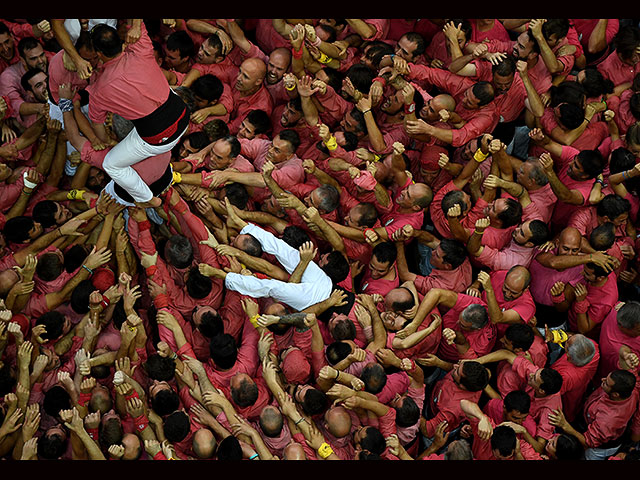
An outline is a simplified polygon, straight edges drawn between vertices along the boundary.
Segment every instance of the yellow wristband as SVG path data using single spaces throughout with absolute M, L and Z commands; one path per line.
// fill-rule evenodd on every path
M 249 318 L 250 323 L 256 328 L 257 328 L 257 321 L 260 315 L 258 314 L 255 315 Z
M 325 144 L 327 148 L 329 151 L 333 151 L 337 149 L 338 145 L 335 137 L 331 135 L 330 139 L 325 142 Z
M 182 179 L 182 176 L 180 172 L 173 171 L 173 182 L 174 184 L 179 183 L 181 183 Z
M 489 156 L 488 152 L 487 154 L 484 154 L 479 148 L 475 153 L 473 158 L 475 158 L 473 159 L 479 163 L 481 163 Z
M 82 190 L 73 189 L 69 191 L 67 195 L 67 199 L 72 200 L 82 200 L 85 192 L 86 191 Z
M 329 57 L 325 54 L 321 52 L 320 57 L 318 60 L 319 62 L 323 64 L 327 64 L 331 62 L 334 59 L 330 57 Z
M 326 459 L 329 456 L 334 453 L 331 447 L 328 443 L 324 442 L 318 449 L 318 453 L 322 459 Z
M 290 87 L 289 87 L 285 85 L 285 89 L 288 91 L 292 91 L 295 90 L 296 87 L 295 84 Z
M 374 154 L 374 160 L 372 161 L 376 162 L 379 162 L 382 157 L 382 155 Z

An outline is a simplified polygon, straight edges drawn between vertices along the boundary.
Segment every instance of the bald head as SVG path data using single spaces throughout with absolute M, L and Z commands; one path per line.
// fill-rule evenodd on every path
M 344 437 L 350 433 L 352 425 L 351 417 L 345 408 L 341 406 L 337 406 L 329 409 L 325 414 L 325 419 L 328 431 L 336 438 L 340 438 Z
M 261 86 L 266 75 L 267 67 L 263 60 L 253 57 L 245 60 L 240 66 L 235 86 L 236 90 L 242 94 L 242 96 L 249 96 L 256 92 Z
M 307 460 L 306 455 L 303 446 L 299 443 L 292 441 L 284 448 L 283 453 L 283 460 Z
M 516 283 L 523 285 L 523 288 L 526 288 L 529 284 L 531 277 L 529 270 L 525 267 L 521 265 L 516 265 L 509 270 L 505 279 L 507 278 Z
M 433 99 L 433 108 L 437 111 L 444 109 L 451 111 L 455 110 L 456 103 L 454 99 L 451 95 L 445 94 L 436 95 Z
M 579 230 L 574 227 L 567 227 L 562 230 L 558 238 L 558 253 L 564 255 L 575 255 L 579 253 L 581 244 L 582 236 Z
M 411 309 L 415 305 L 414 299 L 410 291 L 405 288 L 399 287 L 390 291 L 385 298 L 385 309 L 388 311 L 393 311 L 400 312 Z
M 280 411 L 273 406 L 270 405 L 263 408 L 259 417 L 259 423 L 262 430 L 265 435 L 272 438 L 277 437 L 281 433 L 283 426 L 283 417 Z
M 122 458 L 124 460 L 137 460 L 140 456 L 142 451 L 142 447 L 140 439 L 137 435 L 131 433 L 127 433 L 123 435 L 121 443 L 124 447 L 124 454 Z
M 209 429 L 201 428 L 194 433 L 192 440 L 192 447 L 196 456 L 201 459 L 207 459 L 213 457 L 217 444 L 214 435 Z
M 109 393 L 107 389 L 101 386 L 97 386 L 93 389 L 91 398 L 89 403 L 89 407 L 92 412 L 100 411 L 101 414 L 105 414 L 112 408 L 113 402 Z

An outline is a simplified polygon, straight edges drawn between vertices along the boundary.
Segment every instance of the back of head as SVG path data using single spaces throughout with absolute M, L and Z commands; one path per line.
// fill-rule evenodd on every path
M 613 246 L 615 239 L 615 225 L 610 222 L 606 222 L 592 230 L 589 236 L 589 245 L 597 251 L 606 251 Z
M 242 448 L 237 438 L 232 435 L 226 437 L 219 443 L 217 451 L 217 459 L 225 461 L 225 460 L 229 461 L 242 460 L 243 457 Z
M 41 338 L 44 340 L 53 340 L 59 338 L 63 333 L 63 329 L 65 321 L 65 318 L 63 314 L 55 310 L 44 313 L 36 322 L 35 325 L 44 325 L 47 331 L 41 334 Z
M 554 108 L 562 104 L 569 104 L 574 105 L 582 109 L 586 98 L 586 93 L 583 85 L 575 81 L 565 81 L 556 86 L 552 86 L 549 91 L 550 97 L 551 97 L 550 106 Z
M 631 330 L 637 329 L 640 324 L 640 302 L 634 301 L 627 301 L 618 311 L 616 317 L 617 323 L 619 327 Z
M 217 367 L 225 370 L 233 367 L 237 359 L 237 346 L 234 337 L 229 334 L 223 333 L 212 338 L 210 344 L 210 352 L 211 358 Z
M 362 449 L 375 454 L 380 455 L 383 453 L 386 448 L 386 442 L 384 437 L 380 431 L 374 427 L 370 426 L 366 428 L 366 433 L 360 442 L 360 446 Z
M 48 228 L 56 224 L 55 217 L 57 210 L 57 206 L 55 202 L 51 200 L 42 200 L 35 205 L 33 209 L 32 216 L 33 220 L 41 224 L 43 228 Z
M 567 343 L 566 354 L 569 361 L 578 367 L 581 367 L 588 364 L 594 357 L 596 353 L 596 348 L 593 342 L 585 336 L 581 334 L 577 334 L 572 337 L 571 343 Z
M 467 251 L 464 244 L 460 241 L 455 239 L 451 239 L 443 238 L 440 243 L 440 248 L 444 251 L 443 259 L 446 263 L 450 264 L 453 270 L 460 267 L 468 257 L 467 255 Z
M 489 374 L 487 369 L 481 364 L 475 361 L 467 361 L 463 363 L 462 370 L 463 375 L 460 382 L 465 389 L 472 392 L 482 391 L 488 383 L 489 379 Z
M 525 352 L 531 347 L 534 341 L 534 333 L 531 327 L 526 324 L 512 324 L 507 329 L 505 333 L 506 338 L 511 342 L 514 349 L 518 348 Z
M 368 363 L 361 372 L 360 378 L 363 382 L 365 386 L 365 391 L 376 394 L 381 392 L 386 384 L 387 380 L 387 375 L 382 366 L 378 363 Z
M 347 357 L 352 351 L 351 347 L 348 343 L 341 341 L 337 341 L 328 345 L 325 352 L 326 357 L 328 362 L 331 366 L 335 365 Z
M 228 136 L 230 132 L 228 127 L 225 122 L 218 118 L 214 118 L 214 119 L 206 123 L 203 127 L 202 131 L 206 134 L 208 138 L 210 143 L 214 142 L 219 139 Z
M 288 225 L 284 230 L 282 236 L 282 240 L 296 250 L 306 242 L 311 240 L 310 239 L 309 235 L 301 228 L 294 225 Z
M 64 269 L 64 265 L 56 253 L 46 253 L 41 255 L 36 266 L 36 273 L 39 278 L 46 282 L 53 281 L 61 275 Z
M 80 282 L 72 292 L 70 300 L 70 304 L 75 313 L 81 314 L 85 314 L 89 312 L 89 298 L 92 292 L 96 290 L 91 280 L 85 280 Z
M 192 448 L 195 454 L 198 459 L 207 459 L 212 458 L 215 452 L 217 444 L 216 439 L 211 430 L 203 427 L 195 432 L 192 438 Z
M 201 274 L 197 266 L 190 268 L 185 283 L 186 289 L 189 296 L 195 299 L 202 299 L 208 296 L 211 292 L 213 286 L 213 282 L 210 277 L 205 276 Z
M 185 439 L 189 433 L 190 429 L 190 423 L 189 416 L 184 412 L 180 410 L 174 412 L 164 419 L 163 427 L 166 438 L 172 443 L 179 442 Z
M 112 417 L 102 422 L 99 429 L 99 444 L 104 449 L 108 449 L 112 445 L 121 443 L 124 433 L 120 418 L 116 417 Z
M 306 414 L 311 416 L 319 414 L 325 411 L 328 405 L 328 399 L 325 393 L 315 388 L 311 388 L 305 391 L 303 400 L 301 405 L 303 410 Z
M 180 56 L 184 58 L 185 57 L 192 58 L 196 53 L 196 51 L 194 42 L 187 32 L 183 30 L 173 32 L 167 39 L 166 46 L 168 50 L 176 51 L 176 50 L 180 52 Z
M 17 216 L 7 220 L 3 229 L 2 232 L 5 238 L 8 243 L 23 243 L 30 239 L 29 232 L 34 226 L 34 222 L 32 218 L 25 216 Z
M 256 109 L 257 110 L 252 110 L 247 114 L 246 118 L 253 126 L 255 135 L 265 134 L 271 130 L 271 121 L 269 116 L 264 110 Z
M 152 408 L 158 415 L 163 416 L 167 415 L 177 410 L 180 404 L 180 396 L 172 389 L 162 389 L 155 394 L 151 399 L 151 404 Z
M 44 434 L 39 438 L 37 445 L 37 453 L 40 458 L 48 460 L 55 460 L 60 458 L 66 451 L 68 442 L 68 436 L 65 441 L 60 435 L 52 435 Z
M 408 396 L 403 399 L 401 406 L 396 408 L 396 424 L 402 428 L 407 428 L 413 426 L 419 421 L 421 414 L 420 409 L 416 403 L 411 397 Z
M 156 353 L 148 356 L 147 362 L 143 365 L 145 370 L 150 379 L 160 381 L 171 381 L 175 375 L 175 360 L 169 357 L 163 357 Z
M 451 442 L 447 448 L 447 450 L 444 454 L 444 460 L 473 460 L 473 455 L 471 447 L 467 441 L 463 439 L 455 440 L 456 441 Z
M 269 407 L 265 407 L 260 414 L 259 421 L 260 427 L 265 436 L 272 438 L 278 437 L 282 431 L 284 424 L 284 419 L 282 414 L 277 408 Z
M 630 212 L 631 206 L 630 202 L 626 199 L 616 194 L 608 194 L 597 204 L 596 209 L 597 215 L 602 217 L 607 216 L 611 222 L 623 214 Z
M 248 379 L 244 379 L 235 387 L 231 387 L 230 391 L 233 402 L 238 406 L 242 408 L 245 408 L 255 404 L 259 394 L 258 388 L 255 382 Z
M 540 377 L 542 381 L 540 388 L 544 390 L 544 391 L 547 396 L 552 395 L 559 392 L 562 386 L 563 381 L 563 377 L 559 372 L 552 368 L 543 368 Z
M 507 394 L 504 398 L 504 407 L 507 412 L 516 411 L 525 414 L 529 413 L 531 402 L 531 398 L 525 391 L 519 390 L 514 390 Z
M 472 90 L 474 95 L 479 101 L 479 106 L 484 106 L 490 103 L 495 97 L 495 91 L 493 87 L 489 82 L 484 81 L 480 81 L 475 83 Z
M 516 447 L 516 435 L 514 430 L 509 426 L 504 425 L 500 426 L 497 426 L 493 431 L 491 438 L 491 444 L 492 450 L 497 450 L 501 457 L 509 457 L 513 455 Z
M 557 460 L 581 460 L 584 453 L 584 448 L 580 442 L 575 436 L 564 433 L 561 433 L 557 439 L 555 456 Z
M 318 192 L 319 200 L 318 208 L 322 210 L 323 212 L 328 213 L 332 212 L 338 208 L 340 201 L 340 194 L 334 185 L 323 184 L 315 190 Z
M 620 399 L 625 399 L 629 398 L 635 389 L 636 381 L 636 377 L 630 371 L 618 369 L 611 372 L 611 378 L 614 383 L 611 389 L 611 393 L 617 393 Z
M 563 103 L 557 107 L 559 115 L 558 121 L 568 130 L 572 130 L 580 126 L 584 121 L 584 109 L 580 106 L 574 104 L 568 103 Z
M 187 268 L 193 262 L 193 248 L 188 238 L 181 235 L 174 235 L 167 240 L 165 252 L 167 262 L 179 269 Z
M 42 406 L 45 413 L 52 417 L 58 417 L 60 410 L 66 410 L 71 408 L 71 400 L 69 395 L 61 385 L 55 385 L 45 392 Z
M 294 154 L 300 145 L 300 138 L 298 134 L 295 130 L 291 129 L 285 129 L 278 134 L 281 140 L 287 141 L 290 145 L 291 149 L 291 153 Z
M 389 264 L 389 266 L 393 265 L 397 258 L 397 251 L 395 246 L 393 242 L 388 241 L 379 243 L 373 248 L 372 253 L 372 257 L 375 257 L 378 262 L 382 264 Z
M 195 95 L 201 99 L 210 102 L 219 100 L 223 92 L 223 85 L 219 78 L 211 74 L 206 74 L 197 78 L 190 87 Z
M 489 320 L 488 313 L 486 309 L 483 305 L 479 304 L 471 304 L 462 311 L 461 315 L 462 319 L 466 321 L 471 323 L 471 325 L 474 330 L 478 330 L 482 328 L 487 324 Z
M 541 245 L 547 241 L 549 237 L 550 233 L 549 229 L 546 223 L 537 219 L 533 220 L 529 223 L 529 227 L 532 233 L 532 237 L 528 240 L 535 246 Z
M 242 210 L 246 209 L 250 197 L 245 185 L 236 182 L 232 182 L 226 184 L 224 188 L 226 197 L 232 205 Z
M 123 43 L 116 29 L 105 24 L 97 24 L 91 31 L 91 37 L 94 48 L 97 52 L 101 53 L 108 58 L 112 58 L 122 52 Z
M 328 256 L 327 263 L 321 267 L 322 269 L 332 281 L 334 285 L 336 285 L 346 279 L 349 274 L 350 267 L 348 261 L 340 251 L 332 251 Z
M 346 73 L 346 77 L 350 79 L 354 87 L 363 94 L 367 94 L 373 82 L 373 80 L 376 76 L 376 72 L 372 69 L 365 65 L 357 63 L 351 66 Z

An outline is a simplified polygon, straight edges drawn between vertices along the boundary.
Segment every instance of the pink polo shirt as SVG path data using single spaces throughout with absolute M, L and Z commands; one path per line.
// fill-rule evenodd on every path
M 599 379 L 606 376 L 612 371 L 617 369 L 619 350 L 622 345 L 627 345 L 636 352 L 640 352 L 640 336 L 634 337 L 625 334 L 619 329 L 616 318 L 617 314 L 615 309 L 611 308 L 602 323 L 599 341 L 600 353 L 601 357 L 598 372 L 596 378 Z
M 530 265 L 531 280 L 530 289 L 532 295 L 535 301 L 540 304 L 549 306 L 553 306 L 550 290 L 555 283 L 561 281 L 575 286 L 582 278 L 583 265 L 580 265 L 560 271 L 541 265 L 535 258 Z M 551 251 L 557 255 L 557 248 Z
M 247 96 L 241 96 L 237 89 L 233 88 L 232 92 L 234 103 L 234 108 L 231 114 L 231 121 L 229 125 L 230 132 L 235 135 L 238 131 L 243 120 L 250 111 L 257 109 L 265 111 L 270 116 L 273 109 L 273 101 L 269 92 L 263 84 L 258 91 L 251 95 Z
M 380 217 L 389 238 L 390 238 L 394 232 L 400 229 L 405 225 L 409 225 L 413 226 L 414 230 L 418 230 L 422 228 L 424 217 L 424 210 L 422 210 L 406 213 L 399 212 L 399 207 L 396 201 L 401 192 L 413 182 L 411 178 L 408 178 L 404 186 L 397 188 L 396 194 L 393 198 L 393 208 L 390 213 L 383 215 Z
M 533 191 L 528 191 L 531 202 L 535 205 L 540 215 L 540 219 L 548 224 L 552 216 L 553 210 L 557 201 L 557 198 L 553 192 L 550 183 L 541 188 Z
M 216 76 L 224 84 L 231 86 L 235 85 L 239 69 L 234 63 L 228 55 L 220 63 L 208 64 L 195 63 L 191 69 L 196 70 L 202 75 L 210 74 Z
M 442 270 L 434 268 L 428 276 L 417 275 L 414 284 L 419 293 L 425 295 L 431 288 L 439 288 L 454 291 L 458 293 L 464 292 L 472 282 L 472 269 L 471 264 L 467 258 L 460 266 L 453 270 Z
M 544 397 L 536 397 L 531 386 L 527 385 L 526 390 L 529 394 L 531 398 L 530 414 L 537 424 L 536 436 L 549 440 L 553 435 L 556 428 L 549 422 L 549 415 L 553 410 L 562 409 L 562 402 L 560 393 L 558 393 Z M 539 368 L 531 363 L 523 357 L 518 357 L 514 360 L 513 369 L 519 376 L 527 381 L 530 375 L 535 373 Z
M 584 417 L 587 423 L 587 429 L 584 435 L 586 444 L 591 448 L 596 448 L 603 444 L 617 439 L 622 436 L 626 428 L 627 424 L 637 409 L 638 403 L 638 392 L 635 388 L 630 397 L 621 401 L 613 401 L 603 390 L 601 385 L 586 399 L 584 409 Z
M 78 76 L 77 72 L 73 72 L 66 69 L 63 64 L 63 58 L 64 50 L 61 50 L 53 56 L 49 64 L 48 71 L 49 89 L 52 99 L 55 103 L 59 103 L 59 85 L 64 84 L 71 84 L 72 88 L 79 91 L 85 89 L 88 84 L 87 80 L 83 80 Z M 73 100 L 79 99 L 79 95 L 77 92 Z
M 601 72 L 604 77 L 610 80 L 614 83 L 614 86 L 618 86 L 625 83 L 632 83 L 635 76 L 638 72 L 638 63 L 633 66 L 623 63 L 618 55 L 617 51 L 612 51 L 604 61 L 597 65 L 597 69 Z
M 497 425 L 505 421 L 504 414 L 504 402 L 503 398 L 494 398 L 489 400 L 483 408 L 483 412 L 493 420 Z M 532 436 L 535 435 L 536 429 L 536 424 L 533 420 L 530 415 L 527 415 L 522 424 Z
M 509 270 L 490 271 L 490 278 L 497 302 L 503 312 L 507 310 L 513 310 L 517 312 L 524 323 L 528 324 L 531 319 L 535 314 L 535 306 L 532 295 L 528 289 L 524 291 L 522 295 L 515 300 L 505 301 L 502 286 Z M 502 337 L 510 324 L 498 324 L 498 337 Z M 486 292 L 483 290 L 481 297 L 486 304 Z
M 488 30 L 484 31 L 479 31 L 477 24 L 477 20 L 472 20 L 470 21 L 472 29 L 471 41 L 475 43 L 479 43 L 485 40 L 497 40 L 506 42 L 510 41 L 509 33 L 500 21 L 494 18 L 492 27 Z
M 138 41 L 127 45 L 123 53 L 103 64 L 95 81 L 86 88 L 90 95 L 89 117 L 93 122 L 104 123 L 108 112 L 115 113 L 129 120 L 135 120 L 149 115 L 166 102 L 170 94 L 170 90 L 167 80 L 156 62 L 152 43 L 142 22 L 141 35 Z
M 588 335 L 594 338 L 598 338 L 598 332 L 599 326 L 618 300 L 617 278 L 615 272 L 611 272 L 608 276 L 605 284 L 599 287 L 586 283 L 587 295 L 586 299 L 589 304 L 587 315 L 591 321 L 597 325 L 594 328 Z M 577 332 L 577 315 L 574 302 L 569 310 L 568 315 L 569 327 L 572 331 Z
M 488 247 L 484 247 L 480 255 L 475 258 L 478 262 L 494 270 L 503 270 L 511 268 L 514 265 L 522 265 L 528 268 L 537 250 L 536 248 L 529 248 L 518 244 L 512 239 L 508 246 L 500 250 L 495 249 Z
M 365 270 L 361 285 L 361 293 L 369 294 L 372 295 L 377 293 L 385 296 L 392 290 L 398 287 L 400 282 L 396 263 L 393 267 L 394 273 L 394 277 L 392 280 L 381 278 L 373 280 L 371 276 L 371 271 L 367 266 Z
M 443 339 L 441 340 L 437 356 L 447 361 L 456 362 L 462 358 L 469 359 L 477 358 L 490 352 L 495 344 L 496 338 L 496 329 L 489 319 L 487 324 L 479 330 L 469 331 L 464 331 L 463 333 L 469 344 L 469 350 L 461 357 L 455 344 L 450 345 Z M 442 329 L 449 328 L 455 331 L 462 331 L 458 323 L 459 317 L 464 309 L 473 304 L 478 304 L 483 305 L 486 309 L 486 304 L 479 298 L 461 293 L 459 293 L 455 305 L 442 316 Z
M 433 438 L 437 426 L 443 421 L 447 420 L 449 432 L 457 428 L 466 418 L 466 416 L 460 406 L 460 400 L 465 399 L 477 403 L 481 396 L 482 392 L 471 392 L 463 388 L 454 381 L 450 372 L 435 384 L 430 401 L 430 410 L 436 415 L 431 419 L 426 421 L 425 428 L 425 436 L 429 438 Z
M 582 407 L 584 400 L 584 395 L 589 384 L 595 375 L 600 357 L 598 343 L 591 340 L 595 348 L 595 354 L 592 360 L 584 366 L 579 367 L 570 362 L 566 354 L 562 355 L 553 365 L 553 368 L 561 374 L 563 378 L 563 382 L 561 390 L 562 401 L 565 415 L 569 421 L 573 421 Z
M 527 381 L 519 375 L 507 361 L 500 361 L 497 366 L 497 383 L 498 391 L 504 396 L 514 390 L 525 390 L 527 385 Z M 548 348 L 546 342 L 539 336 L 535 335 L 533 343 L 527 352 L 531 358 L 532 363 L 540 368 L 544 367 L 547 361 Z M 516 355 L 523 357 L 525 356 L 525 352 L 520 352 Z

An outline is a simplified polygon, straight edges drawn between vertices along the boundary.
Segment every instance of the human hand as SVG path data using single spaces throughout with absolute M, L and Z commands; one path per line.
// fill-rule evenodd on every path
M 95 429 L 99 428 L 100 424 L 101 417 L 101 413 L 98 409 L 98 411 L 92 413 L 88 413 L 84 418 L 85 429 L 89 430 L 90 429 Z
M 30 460 L 36 458 L 37 453 L 38 437 L 33 437 L 27 441 L 23 445 L 22 452 L 20 460 Z
M 162 451 L 160 444 L 160 442 L 156 439 L 148 439 L 144 440 L 144 446 L 145 450 L 149 456 L 153 458 L 154 457 L 159 453 Z
M 559 281 L 554 283 L 554 284 L 550 290 L 551 296 L 560 296 L 564 291 L 565 287 L 565 283 L 560 281 Z
M 100 266 L 105 264 L 109 262 L 111 258 L 111 250 L 107 249 L 107 247 L 103 247 L 98 250 L 97 251 L 95 245 L 88 257 L 85 260 L 83 264 L 92 270 L 96 269 Z
M 475 232 L 479 233 L 484 232 L 485 229 L 489 227 L 490 223 L 490 221 L 489 217 L 485 217 L 477 220 L 476 219 L 475 226 Z
M 300 262 L 310 263 L 317 255 L 317 249 L 313 243 L 308 241 L 299 247 Z
M 578 283 L 574 286 L 576 298 L 576 302 L 580 302 L 586 299 L 588 293 L 586 287 L 583 283 Z
M 445 328 L 442 332 L 442 337 L 446 342 L 449 346 L 450 345 L 454 344 L 456 337 L 456 333 L 453 329 L 449 328 Z

